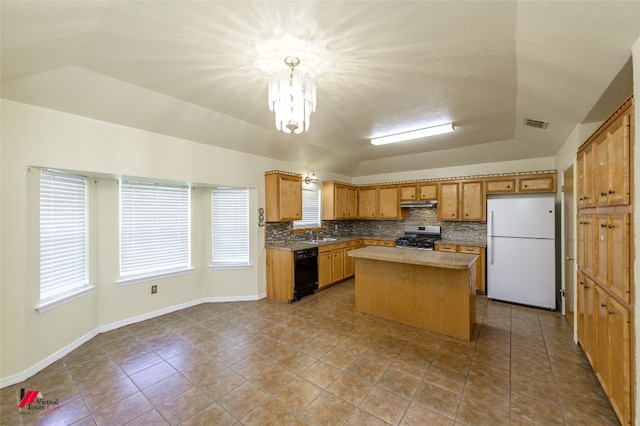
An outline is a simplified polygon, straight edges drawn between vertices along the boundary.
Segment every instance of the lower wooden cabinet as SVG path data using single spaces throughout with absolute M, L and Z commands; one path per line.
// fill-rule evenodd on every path
M 319 246 L 318 266 L 319 284 L 319 290 L 328 286 L 344 280 L 354 275 L 354 263 L 352 258 L 347 254 L 351 250 L 362 247 L 362 240 L 355 240 L 342 243 L 323 245 Z
M 631 342 L 631 310 L 606 288 L 587 276 L 582 272 L 578 270 L 577 279 L 577 331 L 578 338 L 603 388 L 609 397 L 612 405 L 622 424 L 632 424 L 632 388 L 633 364 Z
M 378 246 L 395 247 L 395 240 L 373 239 L 364 239 L 363 242 L 363 246 Z
M 450 252 L 456 252 L 468 254 L 474 254 L 480 256 L 476 262 L 476 291 L 483 294 L 486 294 L 486 249 L 483 247 L 448 244 L 443 244 L 435 243 L 435 250 Z

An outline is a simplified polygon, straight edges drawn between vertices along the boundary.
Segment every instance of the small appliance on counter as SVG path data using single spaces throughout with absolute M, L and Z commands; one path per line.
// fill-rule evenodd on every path
M 404 228 L 405 235 L 395 240 L 396 247 L 403 248 L 409 248 L 427 250 L 434 250 L 434 242 L 441 239 L 441 227 L 437 225 L 411 225 L 407 224 Z

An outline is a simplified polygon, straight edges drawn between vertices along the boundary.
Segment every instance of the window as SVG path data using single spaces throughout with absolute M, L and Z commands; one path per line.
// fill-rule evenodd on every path
M 186 186 L 175 186 L 123 181 L 120 186 L 120 283 L 134 283 L 153 277 L 171 275 L 191 270 L 190 261 L 190 189 Z
M 320 215 L 320 191 L 313 189 L 302 189 L 302 219 L 293 223 L 294 228 L 308 228 L 319 227 L 321 226 Z
M 66 300 L 81 293 L 88 288 L 88 220 L 87 183 L 84 178 L 43 169 L 40 175 L 40 303 L 38 310 L 61 300 Z
M 248 188 L 214 188 L 211 193 L 212 227 L 212 267 L 220 267 L 249 266 L 249 211 Z

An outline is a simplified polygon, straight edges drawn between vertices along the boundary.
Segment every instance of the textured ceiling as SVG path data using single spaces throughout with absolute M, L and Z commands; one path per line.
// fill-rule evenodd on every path
M 6 98 L 231 149 L 352 176 L 553 156 L 578 122 L 593 117 L 594 106 L 629 59 L 631 46 L 640 36 L 640 1 L 409 1 L 298 1 L 5 1 L 0 2 L 2 96 Z M 302 62 L 299 68 L 315 76 L 319 101 L 308 134 L 286 135 L 276 131 L 267 103 L 268 74 L 284 67 L 283 58 L 295 54 Z M 372 146 L 368 138 L 454 121 L 456 133 L 394 145 Z M 550 122 L 546 131 L 523 126 L 524 118 Z M 630 90 L 628 85 L 614 85 L 617 91 Z

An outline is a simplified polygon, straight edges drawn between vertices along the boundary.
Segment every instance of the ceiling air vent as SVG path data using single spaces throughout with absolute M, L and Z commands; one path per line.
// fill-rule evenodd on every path
M 524 119 L 524 125 L 527 126 L 535 128 L 543 129 L 547 129 L 549 123 L 547 122 L 537 120 L 529 119 Z

